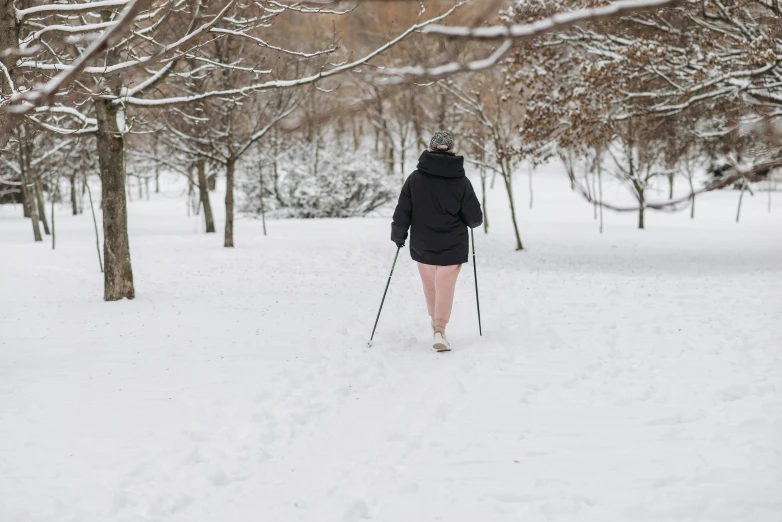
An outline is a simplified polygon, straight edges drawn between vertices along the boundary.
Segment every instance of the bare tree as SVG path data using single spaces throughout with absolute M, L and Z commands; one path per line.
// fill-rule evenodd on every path
M 471 117 L 466 136 L 475 149 L 479 151 L 479 159 L 466 158 L 467 161 L 479 167 L 499 174 L 504 182 L 509 203 L 517 250 L 524 250 L 519 231 L 513 192 L 513 174 L 519 158 L 519 143 L 516 125 L 520 105 L 509 101 L 509 93 L 504 90 L 501 83 L 493 82 L 489 79 L 482 86 L 482 91 L 474 90 L 468 92 L 452 80 L 443 80 L 437 84 L 452 97 L 456 108 Z

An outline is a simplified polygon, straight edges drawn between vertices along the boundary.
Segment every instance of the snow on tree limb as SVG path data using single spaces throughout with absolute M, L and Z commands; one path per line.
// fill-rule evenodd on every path
M 334 45 L 328 49 L 313 52 L 309 53 L 294 51 L 272 45 L 261 39 L 248 34 L 244 32 L 219 28 L 214 28 L 209 31 L 216 34 L 226 34 L 234 36 L 246 38 L 257 43 L 260 46 L 284 53 L 285 54 L 306 58 L 311 58 L 332 53 L 337 49 Z
M 116 22 L 112 21 L 85 25 L 49 25 L 38 30 L 27 37 L 20 45 L 21 50 L 27 49 L 30 45 L 39 40 L 45 35 L 51 33 L 64 33 L 72 35 L 77 34 L 83 34 L 101 31 L 113 26 Z
M 677 210 L 681 205 L 691 202 L 694 196 L 724 188 L 742 180 L 749 181 L 760 181 L 766 179 L 762 173 L 774 168 L 782 166 L 782 158 L 757 164 L 745 170 L 734 165 L 726 176 L 686 195 L 679 198 L 660 202 L 644 202 L 644 209 L 661 210 Z M 636 206 L 621 206 L 596 200 L 589 190 L 578 179 L 568 162 L 562 160 L 574 185 L 578 189 L 578 193 L 588 202 L 616 212 L 636 212 L 640 209 Z
M 303 4 L 326 5 L 331 4 L 336 2 L 330 1 L 325 2 L 321 1 L 301 1 L 291 2 L 287 4 L 273 0 L 269 0 L 269 4 L 279 7 L 283 9 L 295 11 L 303 13 L 342 15 L 347 14 L 354 10 L 358 5 L 350 9 L 342 11 L 337 11 L 320 8 L 310 8 L 298 7 Z
M 165 78 L 173 69 L 176 64 L 176 60 L 173 60 L 138 85 L 126 91 L 128 96 L 137 96 L 142 94 L 153 88 L 165 79 Z
M 381 83 L 391 84 L 401 82 L 413 78 L 423 78 L 432 79 L 441 78 L 464 72 L 475 72 L 489 69 L 497 65 L 511 48 L 513 44 L 512 39 L 507 39 L 486 58 L 464 62 L 452 62 L 439 66 L 431 67 L 413 66 L 397 68 L 385 68 L 381 69 L 382 73 L 390 77 L 396 77 L 383 80 Z
M 250 137 L 242 148 L 238 151 L 237 156 L 242 156 L 249 148 L 253 144 L 265 136 L 276 124 L 290 115 L 298 109 L 300 103 L 295 103 L 290 107 L 282 111 L 275 115 L 271 122 L 269 122 L 266 126 L 255 133 Z
M 178 40 L 164 47 L 152 55 L 107 66 L 81 67 L 77 73 L 83 72 L 98 75 L 106 75 L 154 62 L 190 43 L 206 33 L 217 24 L 237 0 L 229 0 L 218 15 L 209 22 L 195 30 L 186 34 Z M 25 62 L 18 65 L 22 67 L 40 70 L 61 71 L 71 71 L 75 65 L 57 63 L 49 64 L 42 64 L 35 62 Z M 114 26 L 109 32 L 113 33 L 110 38 L 114 37 L 118 32 Z M 143 1 L 144 4 L 151 4 L 153 0 L 135 0 L 135 2 Z M 132 17 L 125 25 L 128 25 L 134 21 Z M 101 42 L 105 40 L 105 35 L 98 41 Z M 81 59 L 75 63 L 81 63 Z
M 621 16 L 635 12 L 675 6 L 684 0 L 620 0 L 608 6 L 595 8 L 590 8 L 568 13 L 561 13 L 533 23 L 474 28 L 463 26 L 448 26 L 432 25 L 424 29 L 422 33 L 461 39 L 488 40 L 522 39 L 529 38 L 556 30 L 563 29 L 582 22 L 593 21 Z
M 77 135 L 91 135 L 97 133 L 97 126 L 87 126 L 77 129 L 69 129 L 50 124 L 42 121 L 37 118 L 28 115 L 28 119 L 37 125 L 55 134 L 72 136 Z
M 67 85 L 85 68 L 88 61 L 109 47 L 111 41 L 125 31 L 133 22 L 138 14 L 151 4 L 153 0 L 133 0 L 114 25 L 109 29 L 84 52 L 68 70 L 62 72 L 45 84 L 35 88 L 18 97 L 22 103 L 10 106 L 5 110 L 17 114 L 26 114 L 35 108 L 48 102 L 56 92 Z
M 460 0 L 457 4 L 442 14 L 428 20 L 412 25 L 400 34 L 361 58 L 315 74 L 290 80 L 272 80 L 239 88 L 216 90 L 204 93 L 187 96 L 153 99 L 147 99 L 131 96 L 123 97 L 122 101 L 130 105 L 149 107 L 156 107 L 183 104 L 216 97 L 243 96 L 256 92 L 278 88 L 288 88 L 316 83 L 321 80 L 356 68 L 367 63 L 371 60 L 389 49 L 412 34 L 451 15 L 460 7 L 470 2 L 470 0 Z
M 27 9 L 16 9 L 17 20 L 21 22 L 25 19 L 35 15 L 66 14 L 72 14 L 93 11 L 102 8 L 120 7 L 128 4 L 133 0 L 103 0 L 105 1 L 88 2 L 77 4 L 50 4 L 32 7 Z
M 45 107 L 39 107 L 34 110 L 37 113 L 61 114 L 73 117 L 85 124 L 94 126 L 98 124 L 96 118 L 90 118 L 74 108 L 65 106 L 59 106 Z
M 397 77 L 384 80 L 385 83 L 396 83 L 415 78 L 442 78 L 463 72 L 477 72 L 495 67 L 511 48 L 515 40 L 526 39 L 566 28 L 581 22 L 594 21 L 621 16 L 629 13 L 674 6 L 684 0 L 621 0 L 609 6 L 585 9 L 568 13 L 561 13 L 533 23 L 479 28 L 430 25 L 422 30 L 422 34 L 443 36 L 456 39 L 466 39 L 486 41 L 504 40 L 487 58 L 468 61 L 453 61 L 436 67 L 424 67 L 416 66 L 382 69 L 385 75 Z

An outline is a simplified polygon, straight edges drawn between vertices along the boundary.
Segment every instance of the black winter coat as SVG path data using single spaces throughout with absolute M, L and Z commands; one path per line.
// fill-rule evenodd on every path
M 417 168 L 408 178 L 403 186 L 393 218 L 391 238 L 397 245 L 403 244 L 408 236 L 408 229 L 411 228 L 410 252 L 414 261 L 430 265 L 445 266 L 467 263 L 469 251 L 469 235 L 466 227 L 476 228 L 483 223 L 483 213 L 471 183 L 465 175 L 463 164 L 464 158 L 450 153 L 424 151 L 420 157 Z

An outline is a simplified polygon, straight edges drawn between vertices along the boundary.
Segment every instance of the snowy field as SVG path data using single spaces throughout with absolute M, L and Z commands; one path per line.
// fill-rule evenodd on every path
M 517 180 L 519 220 L 527 252 L 515 252 L 501 182 L 490 195 L 491 234 L 477 236 L 484 338 L 478 336 L 471 265 L 461 273 L 450 335 L 455 351 L 436 355 L 428 346 L 428 319 L 417 273 L 406 249 L 400 257 L 373 348 L 366 346 L 394 253 L 388 218 L 268 222 L 269 236 L 262 238 L 260 222 L 244 218 L 236 224 L 237 249 L 223 249 L 221 233 L 205 236 L 176 189 L 130 205 L 130 235 L 137 299 L 104 304 L 90 214 L 72 217 L 66 208 L 57 209 L 57 249 L 31 242 L 30 226 L 17 206 L 0 210 L 0 522 L 306 522 L 667 521 L 780 522 L 782 510 L 782 193 L 768 215 L 764 193 L 746 197 L 740 225 L 734 224 L 738 192 L 729 191 L 700 198 L 696 215 L 648 213 L 646 232 L 634 230 L 636 215 L 606 213 L 606 232 L 600 236 L 589 205 L 570 192 L 560 171 L 537 174 L 535 209 L 527 209 L 526 176 Z M 222 194 L 212 198 L 219 218 Z

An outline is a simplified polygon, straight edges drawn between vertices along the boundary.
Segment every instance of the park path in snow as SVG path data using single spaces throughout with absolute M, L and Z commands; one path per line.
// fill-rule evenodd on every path
M 17 522 L 401 521 L 600 521 L 665 520 L 778 522 L 782 516 L 782 322 L 782 212 L 768 214 L 759 198 L 747 199 L 740 226 L 732 223 L 737 193 L 725 192 L 701 198 L 695 222 L 683 214 L 650 214 L 646 232 L 633 230 L 634 216 L 607 214 L 606 234 L 599 235 L 589 207 L 567 190 L 564 178 L 540 179 L 535 210 L 519 210 L 526 253 L 514 252 L 501 192 L 490 193 L 491 235 L 477 235 L 484 337 L 478 338 L 471 266 L 460 277 L 450 334 L 455 352 L 435 355 L 428 347 L 428 320 L 415 266 L 402 252 L 372 349 L 366 346 L 394 252 L 387 218 L 269 222 L 270 237 L 261 237 L 259 223 L 244 219 L 236 225 L 236 249 L 222 249 L 220 236 L 202 236 L 174 192 L 130 204 L 131 242 L 137 299 L 104 304 L 90 217 L 57 213 L 58 249 L 29 242 L 29 226 L 11 208 L 0 209 L 0 499 L 0 521 Z

